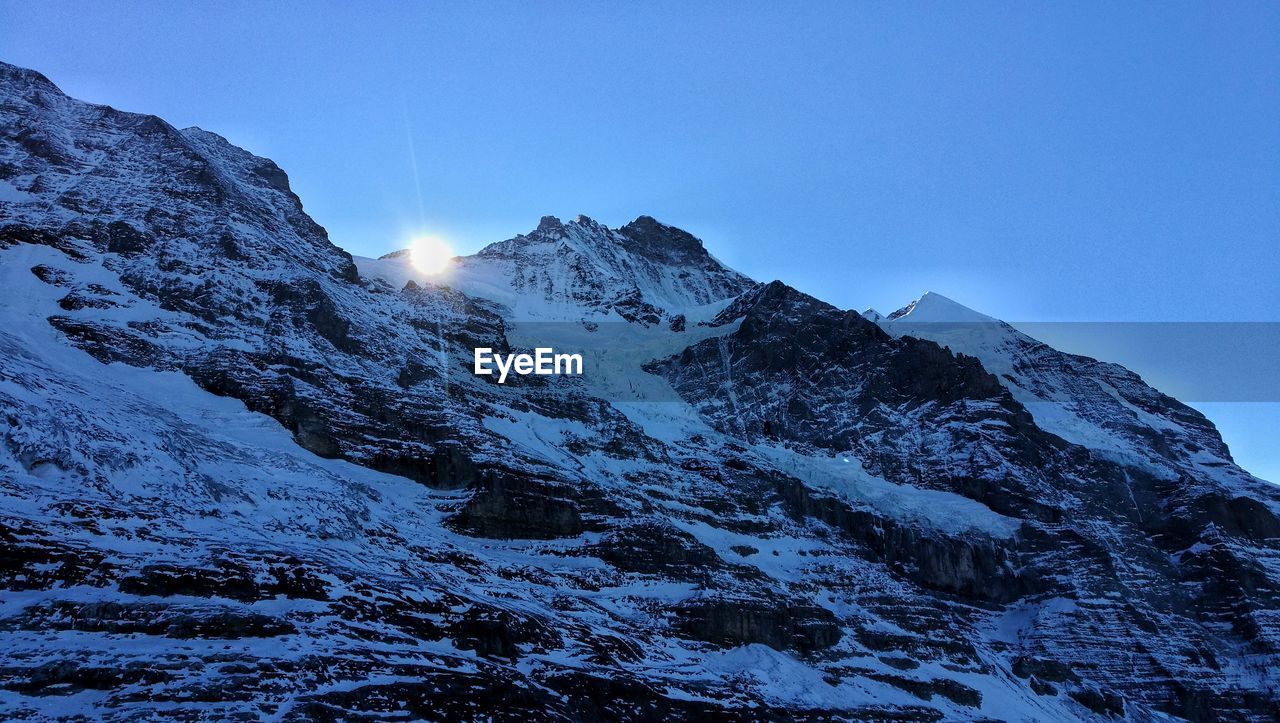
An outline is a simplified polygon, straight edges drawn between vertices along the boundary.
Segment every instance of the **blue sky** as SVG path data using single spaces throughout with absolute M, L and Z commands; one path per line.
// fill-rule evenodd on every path
M 72 95 L 207 128 L 281 164 L 312 214 L 350 251 L 371 256 L 405 246 L 415 233 L 436 232 L 464 252 L 532 228 L 540 216 L 587 214 L 613 226 L 645 213 L 695 232 L 722 260 L 758 279 L 778 278 L 843 307 L 894 309 L 930 289 L 1007 320 L 1280 321 L 1280 5 L 1273 3 L 562 3 L 160 4 L 21 2 L 0 1 L 0 58 L 43 71 Z M 1213 411 L 1243 462 L 1280 480 L 1280 405 L 1254 404 Z

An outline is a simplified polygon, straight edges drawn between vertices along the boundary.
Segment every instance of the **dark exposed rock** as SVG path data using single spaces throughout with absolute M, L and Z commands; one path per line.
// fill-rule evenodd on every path
M 59 601 L 28 609 L 19 617 L 0 621 L 0 628 L 20 630 L 71 630 L 83 632 L 167 636 L 180 639 L 201 638 L 239 639 L 244 638 L 271 637 L 295 633 L 297 629 L 288 622 L 260 613 L 229 609 L 204 609 L 163 605 L 108 602 L 88 603 Z
M 858 630 L 856 636 L 859 644 L 874 652 L 883 653 L 907 654 L 917 658 L 929 660 L 944 659 L 950 664 L 970 662 L 976 658 L 976 651 L 974 646 L 960 639 L 943 640 L 869 630 Z
M 1041 680 L 1035 676 L 1031 676 L 1028 683 L 1032 690 L 1039 695 L 1049 696 L 1053 696 L 1058 694 L 1057 688 L 1051 684 Z
M 438 446 L 424 457 L 379 453 L 370 459 L 369 465 L 378 470 L 411 478 L 434 489 L 447 490 L 472 489 L 479 485 L 483 472 L 457 444 L 446 442 Z
M 299 316 L 322 337 L 339 349 L 344 351 L 353 352 L 359 349 L 358 342 L 351 337 L 351 323 L 342 316 L 333 300 L 328 296 L 321 285 L 312 279 L 291 284 L 276 284 L 271 287 L 270 292 L 272 301 L 288 309 Z
M 1028 677 L 1033 676 L 1041 680 L 1061 683 L 1070 681 L 1074 682 L 1079 681 L 1079 677 L 1073 672 L 1067 664 L 1054 660 L 1019 657 L 1013 661 L 1012 672 L 1021 677 Z
M 683 633 L 696 639 L 723 646 L 734 646 L 755 643 L 763 644 L 778 650 L 790 650 L 805 655 L 828 648 L 838 643 L 842 635 L 834 615 L 824 608 L 782 600 L 718 598 L 703 598 L 691 601 L 674 610 L 676 627 Z
M 104 563 L 105 556 L 98 550 L 74 547 L 51 537 L 39 528 L 11 526 L 0 521 L 0 590 L 41 590 L 64 585 L 93 584 L 95 574 L 109 574 L 111 565 Z
M 707 264 L 712 259 L 700 240 L 686 231 L 660 222 L 650 216 L 643 215 L 617 230 L 625 240 L 622 245 L 627 250 L 677 268 L 696 268 Z
M 156 685 L 171 679 L 171 674 L 143 665 L 131 665 L 123 669 L 84 666 L 74 661 L 50 662 L 34 668 L 0 667 L 0 686 L 27 695 L 39 696 L 56 695 L 68 695 L 85 690 L 108 690 L 138 683 Z
M 83 252 L 73 243 L 66 240 L 61 236 L 48 231 L 19 224 L 10 224 L 0 227 L 0 248 L 6 248 L 19 243 L 23 243 L 47 246 L 61 251 L 73 259 L 82 260 L 86 258 Z
M 231 612 L 221 612 L 210 615 L 186 615 L 177 617 L 169 621 L 166 626 L 165 634 L 181 639 L 190 638 L 219 638 L 234 639 L 264 637 L 274 637 L 296 633 L 296 628 L 291 624 L 264 614 L 255 613 L 243 614 Z
M 638 289 L 633 290 L 618 298 L 609 302 L 605 308 L 614 312 L 624 320 L 646 326 L 654 326 L 660 323 L 662 319 L 662 313 L 660 309 L 644 300 L 642 295 Z
M 980 692 L 954 680 L 946 679 L 921 680 L 893 675 L 872 673 L 868 676 L 906 691 L 924 700 L 931 700 L 935 694 L 961 705 L 975 708 L 981 707 L 982 696 Z
M 144 253 L 150 249 L 154 241 L 134 228 L 125 221 L 118 220 L 107 224 L 96 224 L 91 237 L 95 244 L 109 252 L 127 255 L 132 254 Z
M 244 563 L 224 560 L 210 567 L 178 567 L 170 565 L 151 565 L 121 579 L 119 585 L 121 591 L 135 595 L 167 597 L 177 595 L 200 597 L 220 597 L 249 602 L 282 596 L 293 599 L 325 600 L 328 596 L 326 584 L 298 565 L 299 561 L 286 558 L 280 562 L 265 564 L 259 571 Z
M 133 365 L 169 368 L 165 353 L 144 335 L 92 322 L 81 321 L 65 316 L 48 317 L 49 324 L 61 332 L 83 349 L 103 363 L 121 362 Z
M 1280 538 L 1280 520 L 1272 509 L 1258 500 L 1244 496 L 1227 497 L 1221 494 L 1205 495 L 1197 501 L 1207 519 L 1222 528 L 1226 534 L 1262 543 Z
M 910 658 L 895 656 L 881 656 L 878 660 L 899 670 L 912 670 L 919 667 L 919 663 Z
M 21 615 L 0 620 L 0 628 L 8 630 L 79 630 L 95 632 L 103 631 L 154 634 L 163 634 L 167 628 L 158 621 L 168 609 L 163 605 L 135 605 L 113 602 L 80 603 L 68 601 L 54 601 L 41 605 L 34 605 L 23 610 Z
M 1110 718 L 1119 718 L 1124 716 L 1125 710 L 1124 700 L 1113 692 L 1090 689 L 1068 691 L 1069 696 L 1094 713 Z
M 653 575 L 662 575 L 681 580 L 697 580 L 706 576 L 711 570 L 721 567 L 721 561 L 712 549 L 698 542 L 690 535 L 668 526 L 651 523 L 625 526 L 609 534 L 599 543 L 585 550 L 623 571 Z
M 571 501 L 562 496 L 566 490 L 557 491 L 555 486 L 527 475 L 493 469 L 482 476 L 476 493 L 459 514 L 450 520 L 450 525 L 460 533 L 481 537 L 504 539 L 549 539 L 575 536 L 582 533 L 585 528 L 577 506 Z
M 519 645 L 529 645 L 544 650 L 560 646 L 560 637 L 542 622 L 528 617 L 520 617 L 510 611 L 476 606 L 466 611 L 461 617 L 451 623 L 446 630 L 459 649 L 475 651 L 479 656 L 514 659 L 520 654 Z
M 875 720 L 887 721 L 934 720 L 922 711 L 870 709 L 861 712 L 808 710 L 759 704 L 749 707 L 730 707 L 703 700 L 693 700 L 671 697 L 640 680 L 625 676 L 604 677 L 580 671 L 563 671 L 544 676 L 539 682 L 568 700 L 567 718 L 579 721 L 800 721 Z
M 115 307 L 117 304 L 107 299 L 104 299 L 74 291 L 66 296 L 59 300 L 58 304 L 63 310 L 70 311 L 74 311 L 86 308 L 102 309 Z
M 497 721 L 521 721 L 552 714 L 562 705 L 546 691 L 523 682 L 504 677 L 440 671 L 430 674 L 418 682 L 375 683 L 352 688 L 307 694 L 301 697 L 286 720 L 348 721 L 353 719 L 350 711 L 362 711 L 361 717 L 371 720 L 389 714 L 406 715 L 417 719 L 443 721 L 464 721 L 485 719 Z
M 52 268 L 45 265 L 38 265 L 31 268 L 32 273 L 43 282 L 55 286 L 66 286 L 72 279 L 71 275 L 58 269 Z
M 847 503 L 832 495 L 818 493 L 792 479 L 778 478 L 778 488 L 789 511 L 798 517 L 816 518 L 842 531 L 867 547 L 874 557 L 915 582 L 934 589 L 992 602 L 1007 602 L 1043 588 L 1041 583 L 1023 572 L 1016 563 L 1016 551 L 1006 542 L 975 534 L 961 537 L 926 531 L 868 511 L 852 509 Z

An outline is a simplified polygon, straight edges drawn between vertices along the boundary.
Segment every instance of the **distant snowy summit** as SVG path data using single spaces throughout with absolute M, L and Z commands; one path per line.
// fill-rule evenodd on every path
M 533 231 L 490 245 L 471 256 L 461 257 L 439 277 L 424 275 L 414 268 L 407 252 L 396 252 L 377 259 L 355 258 L 362 274 L 386 280 L 398 288 L 412 280 L 417 286 L 445 286 L 504 305 L 513 319 L 548 321 L 611 318 L 654 325 L 668 322 L 697 308 L 723 301 L 751 288 L 755 282 L 718 261 L 708 253 L 701 241 L 688 233 L 644 215 L 616 230 L 583 215 L 568 223 L 546 215 Z
M 885 320 L 890 322 L 907 321 L 914 323 L 997 323 L 995 319 L 973 310 L 940 294 L 933 292 L 927 292 L 906 306 L 890 314 Z

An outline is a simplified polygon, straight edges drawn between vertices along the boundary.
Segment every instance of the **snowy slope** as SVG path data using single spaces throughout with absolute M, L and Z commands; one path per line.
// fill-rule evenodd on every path
M 1189 473 L 1230 482 L 1243 476 L 1208 420 L 1195 410 L 1147 386 L 1137 375 L 1118 365 L 1060 352 L 1022 333 L 1007 324 L 977 312 L 931 291 L 879 323 L 894 336 L 910 336 L 932 340 L 960 353 L 976 357 L 1025 405 L 1042 428 L 1117 460 L 1143 466 L 1154 473 L 1168 476 Z
M 644 216 L 620 229 L 545 218 L 536 230 L 457 261 L 449 277 L 416 280 L 400 257 L 353 261 L 306 215 L 281 170 L 212 134 L 69 99 L 39 74 L 0 64 L 0 491 L 0 715 L 7 717 L 364 719 L 368 718 L 1066 720 L 1113 717 L 1267 720 L 1276 716 L 1280 527 L 1268 489 L 1231 464 L 1213 429 L 1120 368 L 1059 354 L 969 311 L 961 321 L 986 329 L 965 358 L 921 338 L 958 310 L 930 296 L 890 320 L 839 310 L 776 282 L 762 286 L 720 265 L 692 235 Z M 585 378 L 521 380 L 501 387 L 468 372 L 473 347 L 524 348 L 546 341 L 589 349 L 598 366 Z
M 648 610 L 703 596 L 698 585 L 650 575 L 622 575 L 597 559 L 565 554 L 600 535 L 542 543 L 480 541 L 442 527 L 460 497 L 304 451 L 274 420 L 202 390 L 182 374 L 101 362 L 65 344 L 44 317 L 59 313 L 63 291 L 29 272 L 32 267 L 82 274 L 94 271 L 46 246 L 23 244 L 1 251 L 0 308 L 8 322 L 1 334 L 0 403 L 21 422 L 7 430 L 0 456 L 6 511 L 1 518 L 9 564 L 0 610 L 7 691 L 0 708 L 6 716 L 61 716 L 92 710 L 123 718 L 165 711 L 178 715 L 252 715 L 264 707 L 281 718 L 327 716 L 353 704 L 360 709 L 390 695 L 421 714 L 448 710 L 480 715 L 488 704 L 450 692 L 460 683 L 513 680 L 508 702 L 583 715 L 547 692 L 580 682 L 575 676 L 620 675 L 606 660 L 622 645 L 627 671 L 660 686 L 684 715 L 725 702 L 723 691 L 784 710 L 859 708 L 912 711 L 920 699 L 882 681 L 856 676 L 839 683 L 792 654 L 756 644 L 722 650 L 652 630 Z M 856 575 L 879 587 L 897 585 L 884 572 L 842 552 L 842 546 L 802 536 L 734 532 L 692 518 L 675 524 L 733 559 L 748 560 L 730 547 L 750 544 L 766 551 L 761 570 L 801 588 L 828 574 Z M 618 461 L 575 459 L 549 438 L 590 434 L 590 428 L 525 413 L 485 422 L 528 452 L 617 468 Z M 977 669 L 960 677 L 998 708 L 1020 701 L 1017 685 L 987 680 Z M 492 635 L 514 624 L 520 662 L 510 661 Z M 1046 700 L 1035 708 L 1063 719 L 1071 718 L 1070 705 Z M 805 570 L 799 556 L 831 559 L 837 568 Z M 864 670 L 892 676 L 897 669 L 864 655 Z M 962 716 L 966 708 L 941 699 L 940 708 Z M 659 470 L 637 459 L 622 470 Z M 922 674 L 955 676 L 932 664 Z

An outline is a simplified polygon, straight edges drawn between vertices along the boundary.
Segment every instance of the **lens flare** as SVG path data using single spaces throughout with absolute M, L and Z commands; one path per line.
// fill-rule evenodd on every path
M 431 236 L 425 236 L 414 241 L 410 249 L 410 260 L 415 269 L 426 275 L 437 275 L 446 270 L 454 256 L 452 249 L 441 239 Z

